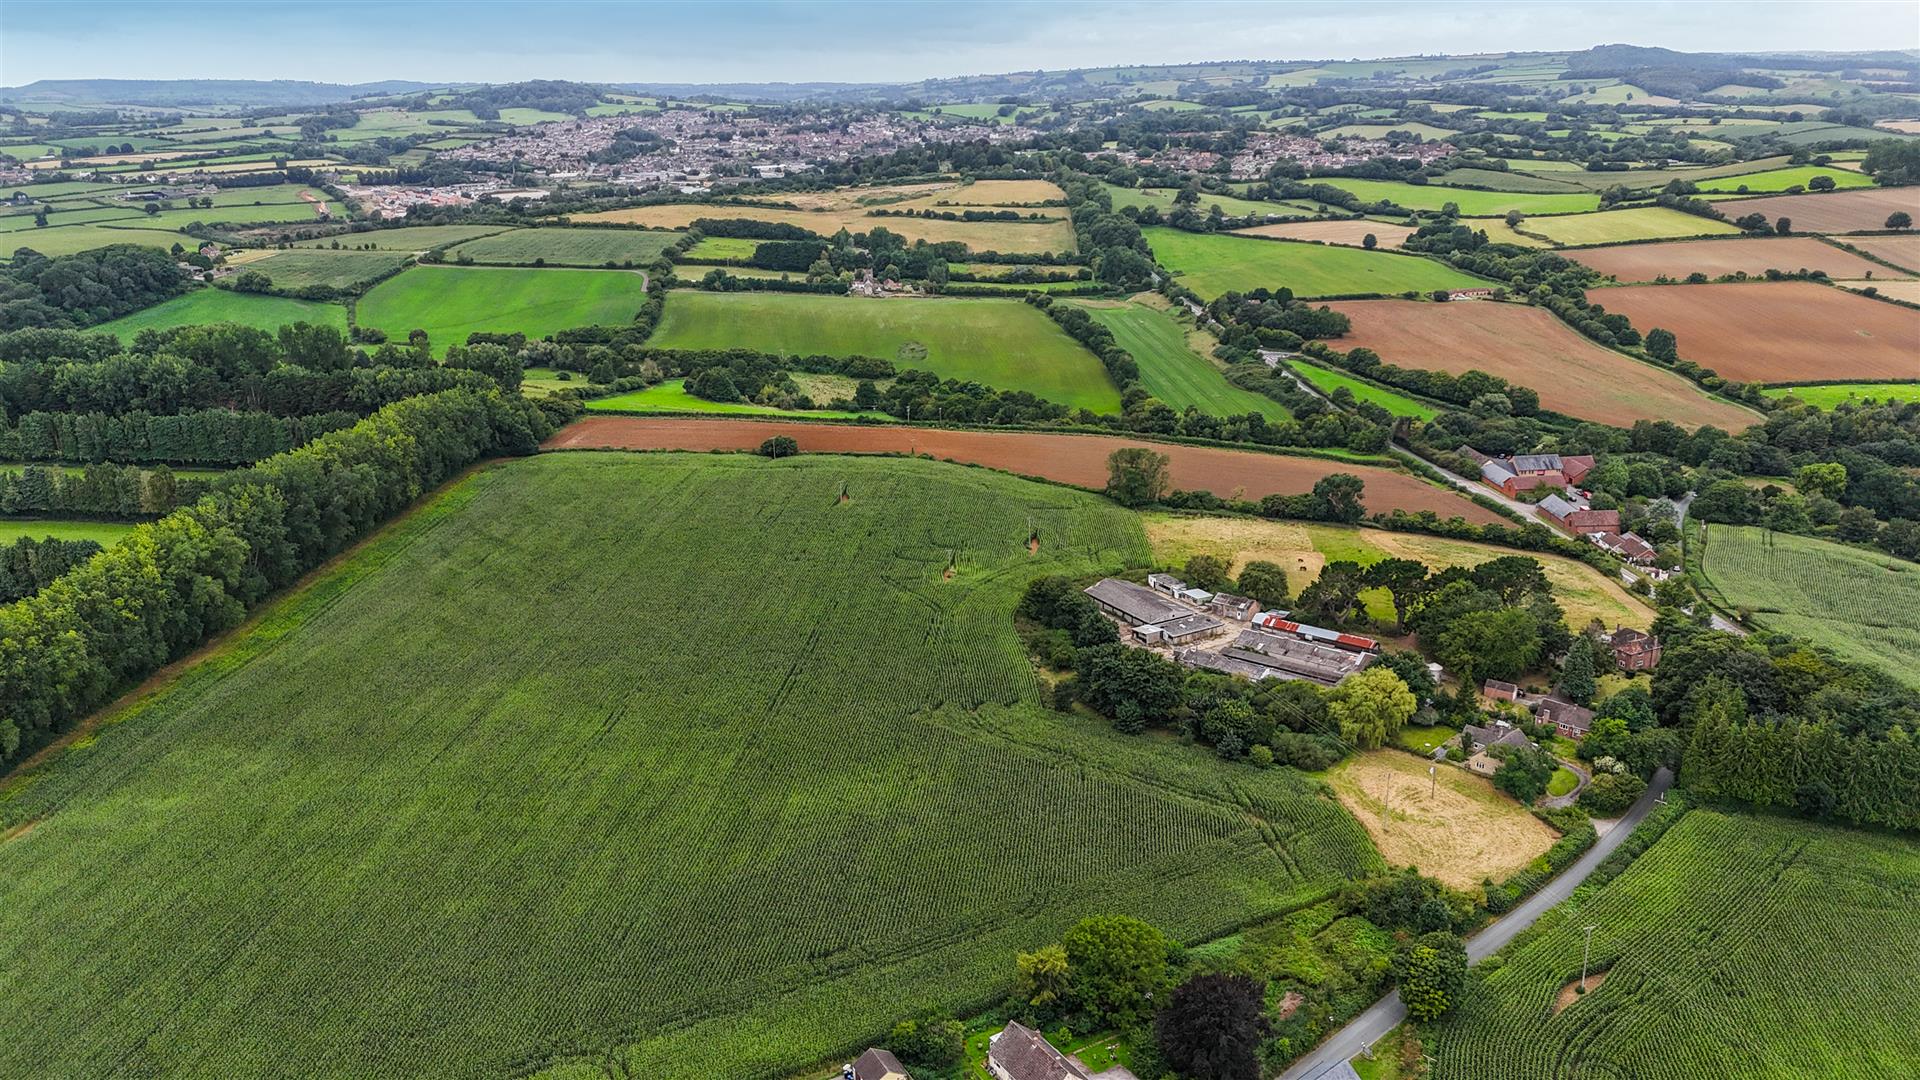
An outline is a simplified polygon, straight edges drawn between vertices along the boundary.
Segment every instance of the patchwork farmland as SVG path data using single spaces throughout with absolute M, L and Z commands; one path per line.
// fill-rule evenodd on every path
M 255 295 L 211 288 L 203 288 L 98 326 L 96 331 L 114 334 L 129 342 L 135 334 L 146 329 L 164 330 L 216 322 L 234 322 L 259 329 L 274 330 L 281 326 L 300 322 L 331 326 L 343 331 L 347 328 L 346 310 L 341 305 L 274 296 Z
M 1726 378 L 1746 382 L 1782 382 L 1840 378 L 1897 379 L 1914 377 L 1916 356 L 1920 356 L 1920 312 L 1810 282 L 1762 282 L 1699 285 L 1633 286 L 1590 290 L 1589 301 L 1627 316 L 1639 329 L 1666 328 L 1677 336 L 1680 355 Z
M 462 242 L 445 253 L 449 261 L 471 260 L 476 263 L 527 266 L 541 261 L 547 265 L 585 267 L 646 265 L 660 257 L 668 246 L 682 239 L 676 233 L 619 229 L 541 227 L 536 229 L 520 229 Z
M 1739 230 L 1729 223 L 1661 207 L 1639 207 L 1588 214 L 1530 218 L 1518 227 L 1522 231 L 1539 235 L 1557 244 L 1571 246 L 1702 236 L 1738 234 Z
M 858 233 L 882 227 L 911 241 L 958 242 L 977 252 L 993 251 L 1007 253 L 1072 252 L 1075 248 L 1074 233 L 1059 209 L 1048 215 L 1056 220 L 1035 222 L 953 221 L 916 217 L 872 216 L 864 209 L 805 211 L 713 204 L 664 204 L 575 215 L 574 221 L 642 224 L 654 228 L 685 229 L 699 219 L 748 220 L 795 226 L 828 237 L 843 228 Z
M 464 343 L 471 332 L 522 333 L 533 339 L 572 327 L 630 324 L 645 301 L 645 281 L 640 273 L 621 270 L 527 269 L 434 266 L 416 266 L 375 286 L 357 304 L 357 322 L 404 341 L 413 329 L 423 329 L 437 348 Z
M 1588 340 L 1540 307 L 1481 301 L 1438 304 L 1396 300 L 1338 301 L 1329 305 L 1352 319 L 1351 332 L 1332 343 L 1342 349 L 1365 347 L 1377 352 L 1384 362 L 1403 367 L 1442 370 L 1456 375 L 1477 369 L 1538 391 L 1544 409 L 1624 427 L 1644 419 L 1666 419 L 1690 428 L 1711 424 L 1726 430 L 1740 430 L 1760 419 L 1758 413 L 1712 397 L 1680 376 L 1633 359 Z M 1593 293 L 1596 299 L 1612 295 L 1610 291 Z
M 1211 361 L 1193 350 L 1188 341 L 1188 330 L 1167 313 L 1139 302 L 1079 302 L 1137 361 L 1141 374 L 1141 384 L 1156 398 L 1177 411 L 1192 407 L 1220 416 L 1258 413 L 1275 422 L 1289 418 L 1288 409 L 1268 397 L 1234 386 Z
M 1920 221 L 1920 187 L 1893 187 L 1843 191 L 1721 200 L 1715 203 L 1715 208 L 1733 218 L 1759 212 L 1771 222 L 1785 216 L 1790 219 L 1796 232 L 1843 233 L 1882 230 L 1890 214 L 1905 211 Z

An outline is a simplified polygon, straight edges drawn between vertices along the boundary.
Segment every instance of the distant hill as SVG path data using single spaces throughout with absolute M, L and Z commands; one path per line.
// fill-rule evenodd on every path
M 347 101 L 359 97 L 415 93 L 448 85 L 402 80 L 392 80 L 355 84 L 337 84 L 298 80 L 190 80 L 64 79 L 41 80 L 18 87 L 0 88 L 0 103 L 24 104 L 31 103 L 77 105 L 133 104 L 166 107 L 230 105 L 313 105 Z

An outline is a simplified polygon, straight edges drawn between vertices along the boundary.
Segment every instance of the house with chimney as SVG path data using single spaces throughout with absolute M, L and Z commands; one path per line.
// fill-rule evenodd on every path
M 1618 628 L 1604 639 L 1613 654 L 1615 662 L 1623 671 L 1635 672 L 1652 670 L 1658 664 L 1662 647 L 1658 637 L 1630 628 Z
M 986 1063 L 988 1071 L 998 1080 L 1091 1080 L 1090 1074 L 1075 1061 L 1058 1051 L 1036 1032 L 1015 1021 L 990 1038 Z

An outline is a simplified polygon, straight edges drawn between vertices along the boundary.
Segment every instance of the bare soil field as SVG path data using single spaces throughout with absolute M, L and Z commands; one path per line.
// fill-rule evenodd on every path
M 1366 346 L 1388 363 L 1460 374 L 1474 368 L 1536 390 L 1545 409 L 1623 427 L 1641 419 L 1667 419 L 1691 428 L 1709 424 L 1737 431 L 1759 420 L 1757 413 L 1713 398 L 1678 375 L 1639 362 L 1587 340 L 1540 307 L 1480 301 L 1439 304 L 1401 300 L 1339 301 L 1327 306 L 1350 316 L 1353 329 L 1335 345 L 1343 350 Z
M 1871 288 L 1879 295 L 1911 303 L 1920 304 L 1920 280 L 1883 280 L 1878 278 L 1871 280 L 1844 280 L 1835 282 L 1839 286 L 1858 292 Z
M 1112 436 L 952 430 L 736 420 L 677 419 L 609 416 L 584 418 L 557 433 L 544 445 L 550 449 L 747 450 L 778 434 L 794 438 L 803 452 L 901 454 L 914 453 L 1102 490 L 1108 479 L 1106 460 L 1114 450 L 1142 445 L 1168 455 L 1173 487 L 1257 499 L 1269 494 L 1307 492 L 1318 479 L 1333 473 L 1350 473 L 1365 481 L 1364 501 L 1371 512 L 1431 510 L 1443 518 L 1458 516 L 1482 525 L 1506 520 L 1452 492 L 1396 470 L 1324 459 L 1149 442 Z
M 1844 242 L 1875 257 L 1914 272 L 1920 272 L 1920 233 L 1902 235 L 1849 237 Z M 1877 267 L 1875 277 L 1887 276 L 1890 272 L 1884 267 Z
M 1897 272 L 1813 237 L 1791 236 L 1787 237 L 1718 239 L 1637 244 L 1571 251 L 1568 256 L 1624 283 L 1647 282 L 1662 276 L 1679 280 L 1696 271 L 1710 278 L 1739 273 L 1759 275 L 1770 269 L 1791 272 L 1804 269 L 1824 271 L 1833 278 L 1859 278 L 1872 271 L 1875 276 L 1902 276 Z
M 1589 291 L 1588 299 L 1626 317 L 1643 333 L 1656 326 L 1676 334 L 1680 355 L 1729 379 L 1762 383 L 1819 379 L 1905 379 L 1920 376 L 1920 312 L 1811 282 L 1761 282 L 1670 286 L 1631 286 Z
M 1834 233 L 1881 230 L 1890 214 L 1901 209 L 1920 218 L 1920 187 L 1892 187 L 1812 194 L 1789 195 L 1715 201 L 1716 208 L 1733 219 L 1757 212 L 1763 214 L 1771 221 L 1783 216 L 1790 218 L 1794 229 L 1799 232 Z
M 1387 862 L 1393 866 L 1412 866 L 1454 888 L 1470 889 L 1488 878 L 1503 879 L 1549 849 L 1558 837 L 1552 829 L 1482 778 L 1453 765 L 1440 765 L 1430 777 L 1429 762 L 1400 750 L 1382 749 L 1363 753 L 1333 768 L 1326 776 L 1342 803 L 1364 827 Z
M 1246 235 L 1322 242 L 1347 246 L 1362 247 L 1365 235 L 1373 234 L 1381 248 L 1398 248 L 1414 230 L 1410 227 L 1366 220 L 1336 220 L 1263 225 L 1234 231 L 1240 235 Z

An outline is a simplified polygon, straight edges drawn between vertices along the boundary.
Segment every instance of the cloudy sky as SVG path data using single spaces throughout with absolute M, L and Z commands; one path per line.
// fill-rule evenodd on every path
M 989 72 L 1225 59 L 1337 59 L 1498 50 L 1557 50 L 1620 42 L 1693 50 L 1839 50 L 1920 48 L 1920 0 L 1737 0 L 1733 2 L 1638 2 L 1634 0 L 1369 2 L 989 0 L 558 0 L 547 4 L 497 0 L 179 0 L 3 0 L 0 4 L 0 85 L 16 86 L 44 78 L 291 78 L 338 82 L 390 79 L 498 82 L 541 77 L 601 81 L 891 81 Z

